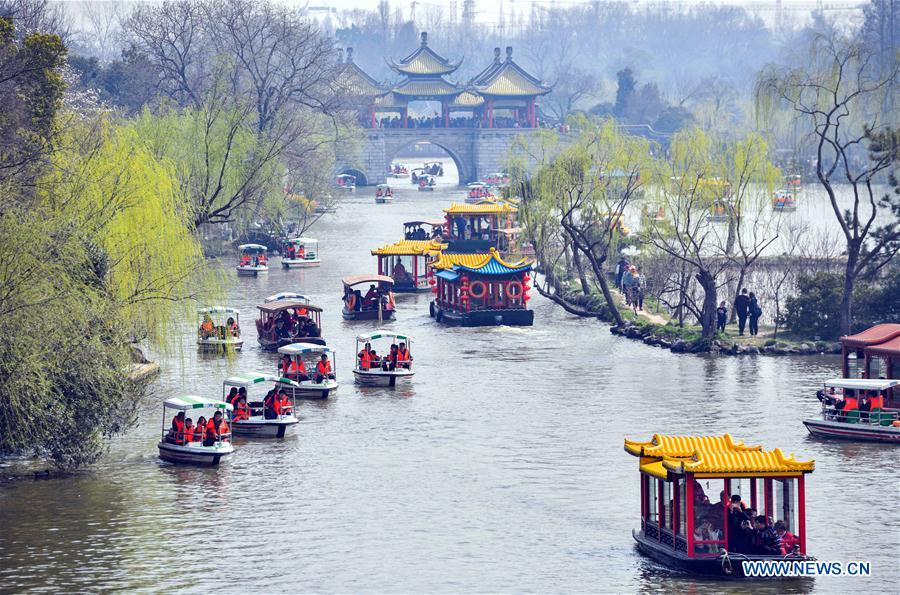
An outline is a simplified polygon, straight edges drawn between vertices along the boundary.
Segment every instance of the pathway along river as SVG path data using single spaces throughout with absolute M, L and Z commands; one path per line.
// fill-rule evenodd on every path
M 821 380 L 839 373 L 837 358 L 702 357 L 677 354 L 611 335 L 606 324 L 571 317 L 536 295 L 534 328 L 457 329 L 439 326 L 428 315 L 429 295 L 398 296 L 398 320 L 383 326 L 412 334 L 417 374 L 410 389 L 361 389 L 352 384 L 354 336 L 376 324 L 344 322 L 340 315 L 341 277 L 374 269 L 369 249 L 398 239 L 403 220 L 435 217 L 464 191 L 447 186 L 422 194 L 400 181 L 393 205 L 375 205 L 369 188 L 343 199 L 337 212 L 322 219 L 312 234 L 321 239 L 322 268 L 304 271 L 275 269 L 259 279 L 231 278 L 230 305 L 240 308 L 247 341 L 245 351 L 232 358 L 198 356 L 194 348 L 193 320 L 185 321 L 184 356 L 161 359 L 163 371 L 138 427 L 113 442 L 108 457 L 72 477 L 0 485 L 0 591 L 126 591 L 263 592 L 331 591 L 450 592 L 744 591 L 748 587 L 673 574 L 638 555 L 631 534 L 640 512 L 637 461 L 622 451 L 623 436 L 647 439 L 655 432 L 723 434 L 816 459 L 817 469 L 807 483 L 809 550 L 821 560 L 872 559 L 874 576 L 864 579 L 818 578 L 811 586 L 754 584 L 753 591 L 890 592 L 898 585 L 897 449 L 810 439 L 800 420 L 819 409 L 814 393 Z M 302 420 L 295 435 L 280 441 L 240 441 L 232 462 L 212 470 L 167 465 L 158 460 L 156 447 L 162 398 L 188 392 L 217 397 L 226 374 L 275 367 L 275 357 L 256 348 L 253 324 L 257 304 L 275 291 L 300 289 L 325 308 L 324 335 L 337 352 L 341 390 L 325 403 L 302 402 Z

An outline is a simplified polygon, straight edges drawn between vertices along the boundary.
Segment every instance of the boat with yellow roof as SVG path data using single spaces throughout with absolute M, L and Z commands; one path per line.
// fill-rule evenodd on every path
M 641 494 L 641 528 L 632 532 L 641 553 L 667 566 L 695 573 L 739 577 L 744 577 L 749 567 L 745 563 L 781 560 L 801 562 L 808 560 L 805 506 L 805 476 L 816 468 L 814 461 L 800 461 L 778 449 L 766 452 L 761 445 L 751 446 L 735 440 L 728 434 L 717 436 L 672 436 L 655 434 L 649 442 L 624 440 L 625 451 L 639 459 Z
M 497 242 L 501 230 L 515 227 L 516 218 L 518 211 L 517 207 L 505 201 L 483 201 L 476 204 L 465 204 L 455 203 L 444 210 L 447 223 L 447 228 L 450 240 L 484 240 Z
M 372 255 L 377 257 L 378 274 L 391 277 L 394 281 L 393 292 L 413 292 L 428 291 L 430 287 L 431 272 L 426 265 L 435 258 L 438 252 L 447 247 L 445 243 L 432 239 L 427 240 L 402 240 L 371 251 Z
M 490 248 L 487 254 L 454 253 L 448 249 L 440 252 L 430 266 L 434 272 L 435 283 L 431 290 L 436 294 L 430 306 L 430 314 L 439 322 L 450 325 L 469 326 L 510 325 L 527 326 L 533 325 L 534 313 L 528 307 L 530 284 L 533 261 L 526 259 L 513 262 L 506 262 L 495 248 Z

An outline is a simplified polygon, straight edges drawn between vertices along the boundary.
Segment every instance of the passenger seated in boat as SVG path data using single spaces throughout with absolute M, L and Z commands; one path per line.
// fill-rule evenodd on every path
M 184 437 L 185 415 L 184 411 L 179 411 L 173 419 L 170 429 L 166 436 L 166 441 L 170 443 L 180 445 L 184 443 Z
M 211 317 L 207 314 L 206 314 L 202 323 L 201 324 L 200 329 L 202 338 L 208 338 L 212 334 L 214 330 L 214 326 Z
M 213 446 L 216 442 L 226 440 L 228 432 L 228 426 L 224 419 L 221 411 L 217 410 L 212 418 L 207 422 L 203 446 Z
M 285 256 L 289 259 L 294 259 L 296 254 L 296 248 L 293 243 L 288 243 L 285 247 Z
M 731 495 L 731 499 L 728 511 L 728 540 L 727 547 L 728 551 L 745 553 L 749 553 L 749 542 L 750 534 L 752 530 L 749 518 L 745 511 L 740 495 Z
M 371 344 L 367 342 L 364 346 L 363 350 L 358 353 L 359 367 L 362 370 L 370 370 L 374 362 L 374 353 L 371 349 Z
M 242 254 L 239 264 L 239 266 L 249 266 L 251 262 L 251 258 L 248 254 L 244 254 L 243 256 Z
M 401 342 L 398 347 L 397 354 L 397 366 L 400 367 L 409 369 L 411 366 L 412 357 L 405 343 L 406 342 Z
M 278 396 L 276 390 L 272 388 L 266 395 L 263 402 L 264 406 L 264 415 L 265 419 L 276 419 L 277 417 L 275 402 Z
M 229 392 L 228 396 L 226 398 L 226 402 L 234 406 L 238 397 L 238 391 L 237 387 L 232 387 Z
M 310 380 L 304 361 L 298 357 L 297 359 L 291 362 L 290 373 L 289 378 L 298 382 Z
M 204 434 L 207 421 L 204 416 L 200 416 L 194 428 L 194 433 L 193 438 L 195 442 L 202 442 L 204 438 Z
M 781 519 L 774 524 L 775 532 L 781 543 L 781 551 L 782 555 L 787 555 L 793 552 L 800 544 L 800 540 L 794 535 L 787 530 L 785 523 Z
M 187 445 L 195 441 L 195 429 L 191 418 L 185 418 L 184 437 L 184 444 Z
M 396 369 L 398 361 L 397 350 L 398 350 L 397 345 L 392 344 L 389 351 L 388 355 L 383 359 L 382 364 L 382 369 L 386 371 L 393 371 Z
M 365 295 L 362 300 L 363 308 L 371 307 L 373 305 L 377 303 L 378 293 L 376 286 L 372 284 Z
M 360 290 L 354 290 L 353 294 L 352 305 L 349 309 L 351 310 L 360 311 L 362 308 L 362 301 L 363 303 L 362 295 Z
M 233 421 L 246 420 L 250 418 L 250 410 L 245 397 L 241 396 L 238 400 L 237 404 L 235 406 L 232 419 Z
M 694 529 L 694 539 L 697 541 L 717 541 L 721 540 L 721 531 L 713 527 L 713 523 L 711 518 L 707 517 L 702 519 L 699 526 Z M 695 551 L 699 553 L 715 553 L 719 551 L 719 544 L 696 544 Z
M 755 530 L 753 534 L 753 553 L 761 555 L 781 555 L 781 544 L 773 527 L 769 526 L 765 515 L 759 515 L 755 517 Z
M 293 414 L 293 408 L 289 398 L 288 397 L 286 391 L 282 390 L 275 396 L 274 403 L 275 412 L 277 416 L 288 415 Z
M 328 359 L 326 354 L 322 353 L 320 361 L 316 364 L 316 383 L 321 383 L 326 379 L 334 379 L 335 377 L 332 370 L 331 363 Z
M 240 331 L 239 326 L 233 317 L 229 317 L 226 322 L 226 327 L 229 333 L 233 336 L 238 336 Z
M 393 270 L 391 275 L 396 283 L 408 281 L 410 277 L 403 264 L 398 261 Z

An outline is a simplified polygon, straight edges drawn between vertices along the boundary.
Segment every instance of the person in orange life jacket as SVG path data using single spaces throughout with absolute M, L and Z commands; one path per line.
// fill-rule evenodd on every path
M 275 411 L 278 416 L 291 414 L 293 409 L 291 402 L 287 395 L 286 391 L 282 390 L 275 396 L 274 403 L 274 407 Z
M 278 415 L 276 411 L 275 402 L 277 398 L 277 393 L 275 389 L 271 389 L 266 395 L 263 402 L 265 409 L 264 415 L 265 419 L 276 419 Z
M 213 446 L 216 442 L 224 439 L 228 432 L 228 427 L 226 422 L 225 422 L 221 411 L 217 410 L 212 418 L 206 423 L 205 437 L 203 442 L 203 446 Z
M 320 361 L 316 364 L 316 382 L 321 383 L 326 379 L 334 379 L 335 377 L 332 370 L 331 363 L 328 359 L 326 354 L 322 353 Z
M 194 441 L 195 429 L 191 418 L 185 418 L 184 435 L 184 444 L 187 445 Z
M 364 346 L 364 348 L 358 354 L 359 361 L 361 370 L 369 370 L 373 363 L 373 352 L 371 349 L 371 345 L 368 341 Z
M 173 419 L 170 429 L 166 437 L 166 441 L 175 444 L 184 444 L 184 423 L 185 415 L 184 411 L 179 411 Z
M 300 246 L 296 251 L 296 258 L 301 260 L 305 258 L 305 248 L 304 246 Z
M 244 420 L 249 419 L 250 415 L 250 411 L 245 397 L 239 397 L 234 409 L 233 415 L 232 417 L 233 421 Z
M 194 441 L 202 442 L 204 435 L 207 421 L 204 416 L 200 416 L 197 421 L 196 425 L 194 427 Z
M 226 322 L 226 327 L 229 333 L 233 336 L 237 336 L 239 333 L 239 327 L 237 323 L 233 317 L 229 317 Z
M 305 364 L 302 359 L 299 357 L 289 363 L 289 372 L 288 377 L 296 381 L 304 381 L 309 379 Z
M 389 353 L 384 359 L 382 366 L 383 370 L 388 371 L 392 371 L 396 369 L 398 360 L 398 349 L 396 344 L 391 344 Z
M 398 366 L 405 368 L 411 368 L 411 362 L 413 358 L 410 353 L 405 343 L 401 342 L 398 347 L 397 360 Z

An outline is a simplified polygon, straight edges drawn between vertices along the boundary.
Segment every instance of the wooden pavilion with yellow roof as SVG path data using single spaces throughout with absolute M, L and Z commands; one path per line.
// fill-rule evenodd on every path
M 514 262 L 506 262 L 494 247 L 485 254 L 466 254 L 442 251 L 429 266 L 434 271 L 433 290 L 435 297 L 430 306 L 430 313 L 439 322 L 452 325 L 467 326 L 516 325 L 521 326 L 532 326 L 534 314 L 528 307 L 530 284 L 533 261 L 525 259 Z
M 429 280 L 431 276 L 431 269 L 427 267 L 428 263 L 436 259 L 441 250 L 448 246 L 435 239 L 426 240 L 402 240 L 371 251 L 372 255 L 377 257 L 378 265 L 378 274 L 390 276 L 394 281 L 394 292 L 411 292 L 428 291 L 431 287 Z
M 731 574 L 740 576 L 742 571 L 740 561 L 790 558 L 794 560 L 806 560 L 805 491 L 805 475 L 814 471 L 814 461 L 799 461 L 777 449 L 767 452 L 760 446 L 748 446 L 726 434 L 719 436 L 671 436 L 655 434 L 649 442 L 625 440 L 625 451 L 639 459 L 641 503 L 641 529 L 633 534 L 642 553 L 675 568 L 707 574 Z M 774 521 L 781 521 L 796 540 L 796 547 L 783 543 L 783 550 L 776 553 L 749 548 L 739 521 L 743 518 L 740 512 L 729 513 L 729 503 L 733 495 L 740 496 L 740 507 L 754 510 Z
M 494 62 L 474 78 L 470 86 L 484 101 L 482 125 L 488 128 L 494 128 L 494 114 L 496 110 L 509 110 L 515 126 L 526 128 L 537 128 L 536 99 L 550 92 L 552 89 L 530 74 L 512 59 L 513 48 L 507 45 L 505 61 L 500 60 L 500 48 L 494 48 Z

